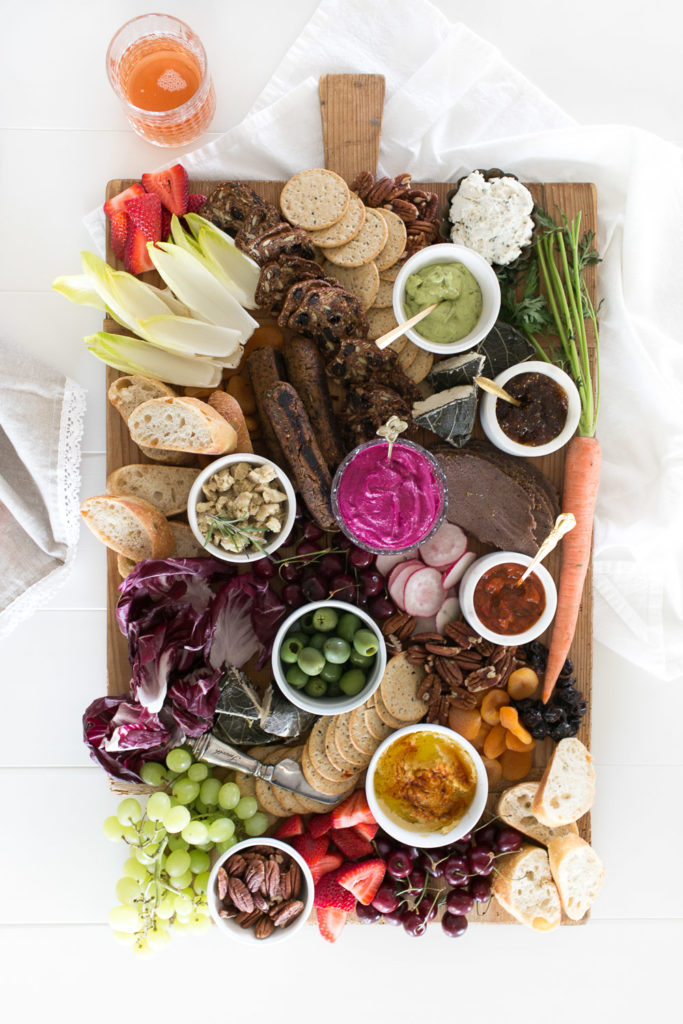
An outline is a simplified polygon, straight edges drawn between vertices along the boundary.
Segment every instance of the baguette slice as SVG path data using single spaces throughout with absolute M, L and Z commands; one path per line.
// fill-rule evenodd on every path
M 172 557 L 182 558 L 209 557 L 208 553 L 205 548 L 198 543 L 188 524 L 171 520 L 169 524 L 174 538 L 174 548 Z M 120 577 L 124 578 L 135 568 L 138 563 L 119 553 L 117 559 L 117 567 Z
M 576 835 L 568 835 L 551 839 L 548 849 L 550 869 L 558 890 L 564 911 L 571 920 L 578 921 L 585 915 L 597 896 L 603 881 L 605 870 L 602 863 L 590 845 Z
M 131 437 L 136 444 L 142 444 L 154 449 L 159 448 L 189 452 L 196 454 L 220 455 L 234 450 L 237 440 L 236 432 L 212 407 L 198 399 L 177 396 L 152 399 L 141 404 L 130 415 L 128 422 Z
M 189 493 L 199 471 L 197 469 L 143 464 L 130 464 L 113 471 L 107 479 L 106 490 L 109 495 L 125 495 L 142 498 L 159 509 L 167 517 L 186 511 Z
M 89 498 L 81 505 L 81 513 L 87 525 L 99 540 L 113 550 L 136 562 L 149 558 L 166 558 L 172 554 L 174 543 L 173 535 L 166 517 L 154 506 L 143 499 L 119 496 L 103 495 Z
M 556 837 L 571 834 L 578 835 L 578 828 L 574 822 L 558 828 L 550 828 L 540 823 L 532 812 L 532 803 L 539 786 L 539 782 L 524 782 L 509 788 L 502 793 L 497 804 L 497 813 L 504 822 L 533 839 L 546 846 Z
M 237 437 L 235 452 L 253 453 L 253 448 L 243 412 L 238 402 L 232 395 L 220 390 L 216 390 L 208 397 L 208 402 L 235 430 Z
M 576 821 L 592 807 L 595 794 L 595 775 L 590 754 L 586 747 L 577 738 L 567 738 L 560 741 L 555 749 L 540 781 L 538 789 L 532 801 L 532 812 L 541 824 L 554 828 Z
M 548 853 L 539 847 L 524 845 L 516 852 L 499 859 L 491 891 L 502 907 L 522 924 L 537 931 L 551 931 L 558 927 L 561 921 L 561 906 L 558 891 L 550 871 Z
M 138 375 L 126 375 L 114 380 L 108 390 L 108 398 L 127 424 L 130 415 L 137 406 L 153 398 L 164 397 L 173 397 L 176 393 L 174 389 L 163 382 Z M 161 449 L 152 449 L 140 445 L 141 454 L 155 461 L 175 465 L 189 465 L 195 461 L 193 455 L 183 452 L 174 452 Z

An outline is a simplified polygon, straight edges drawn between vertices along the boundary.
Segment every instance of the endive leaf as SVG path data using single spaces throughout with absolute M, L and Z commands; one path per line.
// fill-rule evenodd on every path
M 182 386 L 205 387 L 216 387 L 220 382 L 222 373 L 220 367 L 213 361 L 197 357 L 186 356 L 162 350 L 137 338 L 103 332 L 98 332 L 83 339 L 89 350 L 98 358 L 107 364 L 125 373 L 139 374 Z
M 88 275 L 78 275 L 60 276 L 53 281 L 52 288 L 75 304 L 93 307 L 101 310 L 106 311 L 106 303 L 94 287 Z
M 165 348 L 171 348 L 190 354 L 194 353 L 219 359 L 233 358 L 236 354 L 238 363 L 241 356 L 240 331 L 188 318 L 169 315 L 151 317 L 141 321 L 139 333 L 153 343 Z

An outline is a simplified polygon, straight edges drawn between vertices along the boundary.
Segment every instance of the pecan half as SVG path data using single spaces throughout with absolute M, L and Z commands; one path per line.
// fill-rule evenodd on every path
M 242 875 L 247 865 L 245 858 L 241 854 L 237 854 L 227 860 L 226 867 L 227 873 L 230 875 L 234 875 L 238 876 Z
M 450 705 L 465 710 L 471 710 L 478 706 L 478 701 L 475 695 L 460 687 L 457 687 L 452 689 L 446 699 Z
M 459 653 L 457 648 L 440 643 L 434 642 L 426 642 L 425 647 L 426 651 L 441 658 L 456 658 Z
M 228 908 L 221 908 L 219 911 L 219 916 L 223 919 L 233 919 L 238 915 L 238 911 L 233 907 Z
M 270 903 L 260 891 L 252 893 L 252 897 L 255 908 L 259 910 L 263 913 L 268 913 L 270 907 Z
M 219 900 L 222 901 L 226 896 L 228 889 L 228 874 L 222 866 L 218 871 L 217 876 L 217 895 Z
M 275 926 L 270 918 L 264 915 L 256 924 L 254 928 L 254 936 L 258 939 L 266 939 L 273 933 Z
M 285 927 L 298 917 L 304 909 L 304 903 L 300 900 L 288 900 L 277 907 L 275 913 L 271 912 L 271 920 L 276 927 Z
M 398 215 L 404 222 L 408 223 L 418 218 L 418 211 L 416 206 L 412 203 L 402 198 L 394 198 L 390 204 L 392 211 Z
M 263 857 L 260 855 L 251 860 L 244 875 L 244 882 L 247 888 L 252 894 L 258 890 L 265 879 L 265 863 Z
M 439 691 L 441 690 L 441 681 L 436 673 L 429 673 L 424 678 L 417 691 L 416 698 L 431 701 L 431 694 L 434 687 L 438 687 Z
M 474 693 L 494 688 L 499 686 L 501 682 L 501 676 L 494 665 L 485 665 L 475 670 L 465 677 L 464 682 L 464 686 L 469 692 Z
M 260 911 L 256 910 L 252 910 L 250 913 L 244 912 L 239 913 L 235 918 L 235 920 L 242 928 L 246 928 L 250 927 L 260 920 L 262 916 Z
M 301 871 L 297 863 L 293 861 L 290 865 L 289 874 L 291 886 L 291 897 L 297 898 L 301 892 L 302 879 Z
M 412 618 L 405 613 L 395 613 L 389 617 L 383 622 L 381 627 L 382 633 L 386 636 L 396 632 L 408 621 Z
M 253 912 L 254 906 L 252 895 L 242 880 L 234 876 L 230 876 L 228 883 L 228 893 L 233 903 L 238 910 L 249 914 Z
M 453 659 L 443 659 L 437 658 L 435 662 L 435 669 L 437 674 L 443 681 L 452 686 L 457 686 L 461 684 L 463 680 L 463 674 L 460 665 Z
M 443 643 L 443 636 L 437 632 L 422 632 L 424 633 L 415 634 L 412 638 L 412 643 L 415 645 L 425 645 L 428 643 L 439 644 Z
M 279 864 L 273 859 L 269 859 L 265 868 L 265 883 L 266 891 L 265 895 L 271 899 L 275 899 L 281 897 L 280 880 L 280 871 Z

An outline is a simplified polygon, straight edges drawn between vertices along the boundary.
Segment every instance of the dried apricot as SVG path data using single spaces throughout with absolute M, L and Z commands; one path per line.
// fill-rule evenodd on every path
M 185 396 L 200 399 L 204 399 L 214 392 L 217 388 L 203 388 L 199 387 L 185 386 L 183 390 Z
M 237 374 L 230 377 L 227 383 L 226 389 L 238 402 L 245 416 L 251 416 L 255 414 L 257 410 L 254 394 L 249 380 L 240 374 Z
M 450 728 L 457 732 L 466 739 L 472 741 L 477 735 L 481 725 L 481 717 L 477 709 L 468 710 L 455 707 L 451 707 L 449 711 L 448 722 Z
M 508 730 L 524 744 L 529 744 L 532 740 L 532 736 L 519 721 L 517 709 L 510 707 L 502 707 L 500 710 L 500 722 L 503 727 Z
M 536 742 L 532 737 L 530 743 L 526 743 L 519 739 L 515 734 L 508 730 L 506 731 L 505 737 L 507 749 L 519 752 L 525 752 L 533 750 L 536 744 Z
M 484 757 L 483 760 L 484 765 L 488 778 L 489 787 L 491 788 L 497 784 L 502 777 L 502 769 L 499 760 Z
M 267 324 L 257 328 L 251 336 L 245 345 L 244 354 L 247 355 L 256 348 L 267 347 L 281 348 L 284 340 L 282 332 L 279 327 L 274 324 Z
M 476 736 L 471 741 L 476 750 L 481 753 L 483 749 L 485 741 L 491 730 L 491 726 L 487 725 L 483 721 Z
M 506 750 L 505 739 L 505 728 L 501 725 L 497 725 L 492 727 L 484 743 L 483 750 L 484 755 L 489 758 L 495 758 L 501 755 Z
M 512 672 L 508 680 L 507 687 L 507 691 L 510 697 L 515 700 L 520 700 L 532 697 L 539 685 L 539 678 L 535 671 L 530 667 L 524 666 Z
M 501 767 L 504 778 L 509 781 L 518 781 L 524 779 L 530 772 L 532 765 L 532 752 L 519 752 L 507 749 L 502 754 L 500 758 Z
M 260 430 L 260 423 L 257 417 L 253 416 L 245 416 L 245 424 L 249 433 L 254 435 L 258 435 Z
M 482 700 L 481 709 L 481 718 L 487 723 L 493 726 L 500 724 L 500 708 L 510 704 L 510 697 L 503 689 L 492 689 L 487 692 Z

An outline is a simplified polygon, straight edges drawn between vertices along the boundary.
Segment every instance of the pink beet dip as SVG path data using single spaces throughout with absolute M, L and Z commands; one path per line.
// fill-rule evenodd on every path
M 380 441 L 357 449 L 342 468 L 335 495 L 339 517 L 344 528 L 360 545 L 370 550 L 393 552 L 409 549 L 424 541 L 440 520 L 444 507 L 444 485 L 428 454 L 418 447 L 401 441 L 395 442 L 388 459 L 388 443 Z

